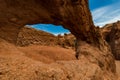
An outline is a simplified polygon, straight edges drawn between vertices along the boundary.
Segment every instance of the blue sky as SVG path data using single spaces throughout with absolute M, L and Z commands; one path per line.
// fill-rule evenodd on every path
M 94 23 L 96 26 L 100 26 L 100 27 L 104 26 L 104 25 L 109 23 L 116 22 L 118 20 L 120 20 L 120 9 L 119 4 L 120 6 L 120 0 L 89 0 L 89 4 L 90 8 L 93 18 Z M 37 25 L 32 25 L 32 27 L 33 27 L 40 30 L 44 30 L 44 31 L 52 33 L 56 35 L 59 34 L 68 33 L 69 31 L 63 28 L 61 25 L 57 26 L 50 24 L 35 24 Z
M 102 26 L 104 26 L 106 24 L 115 22 L 119 20 L 120 20 L 120 0 L 90 0 L 90 8 L 93 18 L 94 24 L 101 27 Z
M 62 34 L 63 35 L 65 33 L 69 33 L 69 30 L 63 28 L 63 26 L 59 25 L 55 26 L 57 25 L 49 24 L 35 24 L 37 25 L 32 25 L 32 27 L 38 29 L 38 30 L 42 30 L 53 34 L 55 35 Z

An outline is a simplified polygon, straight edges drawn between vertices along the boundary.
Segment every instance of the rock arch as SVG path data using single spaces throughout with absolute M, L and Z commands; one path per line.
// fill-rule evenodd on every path
M 12 40 L 10 38 L 14 39 L 13 38 L 14 35 L 11 33 L 17 33 L 21 27 L 27 24 L 43 23 L 47 23 L 58 24 L 65 26 L 63 27 L 69 29 L 75 36 L 82 39 L 83 40 L 87 40 L 88 36 L 88 32 L 92 32 L 94 33 L 94 26 L 92 20 L 92 19 L 88 6 L 88 1 L 86 0 L 78 0 L 75 2 L 74 2 L 71 0 L 52 0 L 54 1 L 48 0 L 31 0 L 27 1 L 25 0 L 19 1 L 21 0 L 15 0 L 14 2 L 7 0 L 1 0 L 0 7 L 1 7 L 0 10 L 1 14 L 0 15 L 1 18 L 0 23 L 1 31 L 5 31 L 0 33 L 3 33 L 7 35 L 10 35 L 10 37 L 6 39 L 8 40 Z M 12 27 L 16 28 L 16 30 L 12 30 Z M 12 34 L 7 34 L 8 32 Z M 75 4 L 73 3 L 77 3 L 77 5 Z M 4 38 L 6 37 L 2 36 L 0 37 L 4 37 Z M 89 34 L 91 35 L 93 33 Z
M 76 1 L 70 0 L 13 0 L 15 1 L 9 0 L 0 0 L 0 38 L 2 38 L 10 42 L 15 42 L 16 40 L 17 35 L 21 27 L 27 24 L 44 23 L 51 23 L 57 25 L 63 25 L 63 26 L 71 31 L 71 33 L 75 35 L 77 39 L 77 49 L 78 53 L 81 53 L 80 59 L 81 61 L 84 57 L 86 59 L 92 63 L 98 64 L 98 66 L 102 69 L 106 71 L 107 70 L 112 73 L 115 73 L 115 66 L 114 59 L 111 54 L 107 45 L 102 38 L 102 37 L 99 30 L 95 28 L 93 23 L 90 11 L 88 7 L 88 0 L 74 0 Z M 94 52 L 93 52 L 90 50 L 95 50 L 95 55 Z M 90 48 L 91 49 L 86 49 L 86 48 Z M 103 58 L 104 56 L 104 60 Z

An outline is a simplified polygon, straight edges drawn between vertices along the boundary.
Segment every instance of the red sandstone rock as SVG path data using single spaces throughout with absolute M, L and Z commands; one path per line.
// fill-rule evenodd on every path
M 106 41 L 107 41 L 111 48 L 113 54 L 117 60 L 120 60 L 120 21 L 117 22 L 109 25 L 104 26 L 102 30 L 103 35 Z
M 45 45 L 50 46 L 51 45 L 52 46 L 57 45 L 57 37 L 52 34 L 45 32 L 46 31 L 37 30 L 33 28 L 26 26 L 22 28 L 19 33 L 17 39 L 16 43 L 13 44 L 16 44 L 18 46 L 26 46 L 34 44 L 35 45 Z
M 90 11 L 88 7 L 88 0 L 36 0 L 13 0 L 15 1 L 7 0 L 1 0 L 0 3 L 0 38 L 4 39 L 12 43 L 16 42 L 19 31 L 23 26 L 27 24 L 44 23 L 50 23 L 58 25 L 59 24 L 70 30 L 72 34 L 76 37 L 76 51 L 78 55 L 79 59 L 79 61 L 64 62 L 56 63 L 49 65 L 45 65 L 38 62 L 36 62 L 29 60 L 24 57 L 18 56 L 20 57 L 12 56 L 4 57 L 6 56 L 0 56 L 1 80 L 7 80 L 11 79 L 12 80 L 16 79 L 23 80 L 23 79 L 28 80 L 49 80 L 53 79 L 60 80 L 65 80 L 69 79 L 74 80 L 86 80 L 84 79 L 93 80 L 116 80 L 115 77 L 116 70 L 115 67 L 115 62 L 113 57 L 110 51 L 108 46 L 105 42 L 99 30 L 95 28 L 94 24 L 93 23 Z

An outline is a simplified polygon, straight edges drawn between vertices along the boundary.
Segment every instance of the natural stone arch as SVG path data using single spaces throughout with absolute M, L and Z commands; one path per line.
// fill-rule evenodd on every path
M 47 23 L 58 24 L 65 26 L 63 27 L 69 29 L 75 36 L 83 40 L 88 40 L 86 39 L 90 36 L 87 36 L 92 34 L 92 31 L 94 34 L 94 26 L 92 20 L 92 19 L 88 6 L 88 1 L 86 0 L 77 0 L 73 2 L 72 0 L 37 0 L 31 0 L 27 1 L 25 0 L 19 1 L 21 0 L 15 0 L 14 2 L 7 0 L 1 0 L 0 7 L 1 7 L 0 9 L 1 15 L 0 13 L 1 21 L 0 19 L 1 27 L 1 31 L 3 30 L 5 34 L 10 36 L 8 40 L 12 40 L 10 38 L 11 38 L 16 35 L 10 34 L 5 33 L 7 31 L 7 27 L 10 33 L 10 27 L 12 29 L 13 26 L 14 28 L 18 29 L 16 32 L 18 32 L 18 31 L 21 26 L 23 26 L 27 24 L 43 23 Z M 89 32 L 91 32 L 90 34 L 86 34 Z M 6 37 L 2 36 L 0 37 L 4 37 L 4 38 Z M 11 30 L 11 31 L 13 34 L 12 30 Z M 14 29 L 14 33 L 15 31 Z
M 92 19 L 90 11 L 88 7 L 88 0 L 74 0 L 76 1 L 70 0 L 13 0 L 15 1 L 7 0 L 0 0 L 0 37 L 10 42 L 15 42 L 16 40 L 17 35 L 21 27 L 27 24 L 44 23 L 50 23 L 58 25 L 63 25 L 63 26 L 71 31 L 71 33 L 75 35 L 77 39 L 77 47 L 78 55 L 80 52 L 83 56 L 83 57 L 80 57 L 80 59 L 85 57 L 84 56 L 86 56 L 87 56 L 88 60 L 89 61 L 92 63 L 98 64 L 98 66 L 102 69 L 106 71 L 107 70 L 110 72 L 114 73 L 115 72 L 115 68 L 114 59 L 110 53 L 110 52 L 107 46 L 101 36 L 100 33 L 99 29 L 95 29 Z M 81 43 L 85 43 L 86 44 L 85 46 L 91 47 L 89 46 L 93 45 L 91 49 L 95 49 L 96 51 L 97 56 L 91 54 L 93 53 L 88 50 L 88 52 Z M 97 51 L 100 51 L 100 53 L 97 53 Z M 83 51 L 81 48 L 82 45 Z M 104 59 L 102 58 L 103 56 L 104 58 Z M 94 59 L 95 61 L 95 62 L 93 61 Z M 93 57 L 90 56 L 95 56 Z M 93 60 L 91 59 L 94 58 Z M 100 50 L 101 49 L 103 50 Z M 90 58 L 90 60 L 89 59 Z

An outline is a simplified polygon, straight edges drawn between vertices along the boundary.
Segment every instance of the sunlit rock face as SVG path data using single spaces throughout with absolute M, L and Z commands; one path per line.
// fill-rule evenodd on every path
M 102 30 L 102 32 L 104 36 L 104 37 L 109 44 L 111 48 L 112 52 L 115 57 L 115 59 L 120 60 L 120 21 L 117 22 L 112 24 L 109 24 L 105 26 L 104 27 Z
M 116 72 L 114 59 L 107 44 L 103 39 L 99 30 L 95 28 L 92 19 L 91 14 L 88 7 L 88 0 L 13 0 L 15 1 L 9 0 L 0 0 L 0 38 L 4 39 L 12 43 L 16 42 L 19 31 L 23 26 L 27 24 L 44 23 L 51 23 L 57 25 L 63 25 L 65 29 L 66 28 L 70 30 L 72 34 L 76 37 L 76 51 L 77 57 L 79 61 L 71 62 L 62 62 L 51 65 L 50 69 L 46 67 L 39 69 L 40 67 L 33 62 L 32 64 L 39 67 L 37 73 L 35 68 L 34 67 L 32 73 L 36 72 L 35 78 L 32 78 L 26 77 L 30 79 L 23 78 L 30 72 L 23 74 L 17 74 L 19 75 L 23 75 L 23 77 L 22 78 L 27 80 L 31 79 L 36 80 L 54 79 L 59 80 L 63 79 L 65 80 L 69 79 L 74 80 L 87 80 L 85 79 L 92 80 L 116 80 L 115 78 L 115 74 Z M 1 62 L 8 61 L 10 61 L 8 64 L 12 62 L 14 63 L 12 63 L 11 67 L 13 67 L 13 65 L 19 63 L 19 61 L 20 60 L 15 60 L 18 61 L 17 63 L 13 62 L 14 60 L 10 56 L 11 61 L 7 58 L 2 58 L 1 56 Z M 63 75 L 66 77 L 62 78 L 61 77 L 61 76 L 64 72 L 68 75 Z M 4 76 L 8 75 L 7 72 L 5 75 L 4 73 L 2 79 L 4 80 Z M 17 70 L 19 66 L 18 64 L 18 67 L 14 67 L 15 70 Z M 11 69 L 9 70 L 8 68 L 10 74 L 13 76 L 11 72 Z M 38 72 L 42 70 L 44 71 L 41 73 Z M 80 61 L 83 62 L 83 64 L 78 62 Z M 60 67 L 61 64 L 65 66 Z M 6 63 L 2 65 L 8 65 Z M 70 65 L 72 67 L 66 67 Z M 58 74 L 60 70 L 61 74 Z M 53 72 L 53 75 L 51 75 L 51 72 Z M 3 70 L 5 68 L 2 66 Z M 29 61 L 27 62 L 31 62 L 33 61 Z M 56 67 L 52 66 L 56 65 Z M 74 67 L 71 65 L 75 65 Z M 13 70 L 13 72 L 17 72 L 15 71 Z M 5 80 L 9 79 L 9 77 Z M 18 79 L 22 80 L 21 78 Z M 71 70 L 76 70 L 74 71 Z M 5 72 L 7 71 L 2 71 Z

